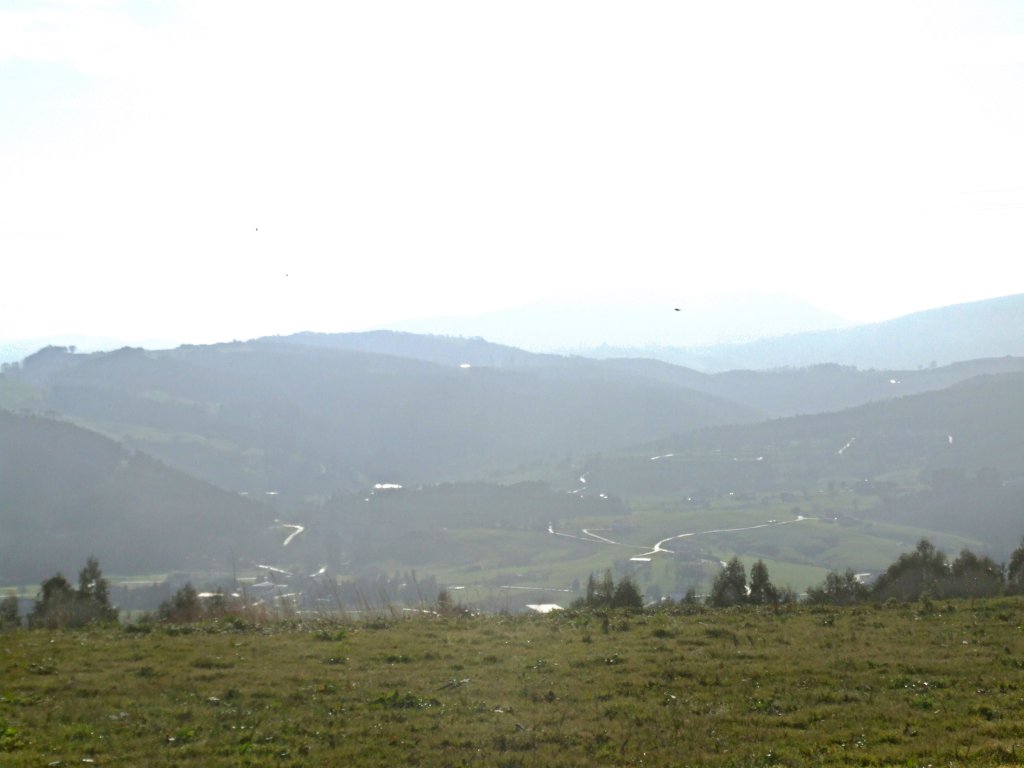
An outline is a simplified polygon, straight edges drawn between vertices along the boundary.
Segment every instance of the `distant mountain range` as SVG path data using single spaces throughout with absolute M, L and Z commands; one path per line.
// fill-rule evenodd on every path
M 785 367 L 801 367 L 824 363 L 834 363 L 866 369 L 876 368 L 910 370 L 981 358 L 1024 354 L 1024 295 L 1014 295 L 934 309 L 875 324 L 778 336 L 742 343 L 722 344 L 698 348 L 663 346 L 604 346 L 579 349 L 580 354 L 595 357 L 635 357 L 650 358 L 709 372 L 717 372 L 744 369 L 764 370 Z
M 856 325 L 790 296 L 747 294 L 706 299 L 666 303 L 578 301 L 566 304 L 542 303 L 470 317 L 440 318 L 392 323 L 389 329 L 420 337 L 443 337 L 445 355 L 457 355 L 471 351 L 479 357 L 485 348 L 505 366 L 529 352 L 602 359 L 629 358 L 658 360 L 708 373 L 742 370 L 764 370 L 831 363 L 863 369 L 912 370 L 983 358 L 1024 355 L 1024 295 L 1015 295 L 933 309 L 874 324 Z M 15 363 L 43 346 L 75 346 L 84 353 L 124 346 L 117 340 L 75 336 L 62 336 L 30 340 L 0 339 L 0 363 Z M 408 343 L 382 333 L 367 332 L 355 334 L 305 333 L 287 337 L 294 343 L 321 346 L 327 338 L 346 337 L 345 348 L 356 349 L 356 339 L 362 339 L 362 351 L 405 355 L 409 349 L 423 348 L 427 342 Z M 143 346 L 165 348 L 172 345 L 153 342 Z M 418 358 L 453 364 L 454 359 Z M 392 352 L 379 345 L 398 344 Z
M 414 333 L 470 338 L 476 337 L 532 351 L 565 354 L 585 354 L 597 347 L 626 348 L 691 348 L 723 343 L 745 342 L 761 338 L 850 326 L 849 321 L 790 295 L 750 293 L 738 293 L 702 298 L 685 298 L 674 301 L 595 299 L 548 301 L 471 316 L 430 318 L 389 324 L 388 329 Z

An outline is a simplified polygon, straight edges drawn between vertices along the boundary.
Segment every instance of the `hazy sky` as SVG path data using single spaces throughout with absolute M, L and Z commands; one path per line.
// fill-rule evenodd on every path
M 934 306 L 1024 291 L 1024 2 L 821 2 L 580 2 L 542 1 L 189 2 L 0 0 L 0 339 L 70 332 L 203 342 L 301 330 L 347 330 L 409 317 L 471 313 L 565 295 L 650 295 L 654 302 L 728 290 L 788 291 L 855 320 L 876 320 Z

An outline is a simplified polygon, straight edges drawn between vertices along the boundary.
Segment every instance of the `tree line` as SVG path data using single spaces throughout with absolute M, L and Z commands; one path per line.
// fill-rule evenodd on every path
M 29 628 L 76 628 L 92 623 L 110 623 L 118 621 L 118 609 L 110 604 L 108 582 L 103 576 L 96 557 L 89 557 L 79 574 L 77 589 L 60 572 L 42 582 L 33 608 L 27 618 Z M 11 595 L 0 601 L 0 629 L 20 625 L 17 597 Z
M 822 583 L 809 588 L 804 599 L 806 603 L 844 605 L 870 601 L 915 601 L 924 599 L 969 598 L 1024 594 L 1024 539 L 1012 554 L 1008 564 L 997 563 L 988 556 L 978 556 L 966 548 L 952 561 L 927 539 L 922 539 L 913 551 L 901 554 L 871 585 L 862 582 L 851 568 L 844 572 L 830 571 Z M 716 577 L 706 603 L 714 608 L 742 604 L 773 605 L 797 601 L 797 595 L 788 588 L 779 589 L 772 584 L 765 564 L 759 560 L 751 569 L 749 583 L 743 564 L 736 556 L 726 564 Z
M 808 589 L 804 601 L 811 604 L 846 605 L 872 601 L 992 597 L 1002 595 L 1024 595 L 1024 537 L 1007 564 L 997 563 L 988 556 L 978 556 L 965 548 L 953 561 L 926 539 L 922 539 L 912 551 L 901 554 L 870 586 L 862 582 L 852 570 L 830 572 L 822 583 Z M 29 628 L 74 628 L 93 623 L 110 623 L 118 621 L 118 609 L 110 604 L 108 584 L 95 557 L 89 557 L 75 588 L 60 572 L 42 583 L 27 621 Z M 749 578 L 739 557 L 734 557 L 720 570 L 704 603 L 711 608 L 741 605 L 777 605 L 798 602 L 799 596 L 790 588 L 773 585 L 766 565 L 760 559 L 751 567 Z M 608 569 L 600 579 L 590 574 L 583 594 L 569 606 L 575 609 L 643 609 L 645 596 L 628 575 L 617 583 Z M 161 605 L 156 615 L 159 620 L 178 623 L 214 618 L 226 613 L 227 603 L 223 594 L 205 606 L 189 583 Z M 17 598 L 12 594 L 0 601 L 0 630 L 21 626 Z M 450 605 L 450 596 L 442 589 L 435 605 Z M 693 588 L 683 600 L 684 604 L 699 604 Z
M 927 539 L 922 539 L 913 551 L 901 554 L 871 585 L 862 582 L 852 569 L 830 572 L 822 583 L 809 588 L 803 601 L 812 604 L 846 605 L 869 601 L 915 601 L 923 599 L 992 597 L 1002 595 L 1024 594 L 1024 538 L 1006 565 L 997 563 L 988 556 L 978 556 L 965 548 L 952 562 Z M 779 587 L 772 583 L 766 563 L 759 559 L 750 569 L 749 578 L 744 565 L 738 557 L 734 557 L 719 570 L 703 605 L 718 608 L 740 605 L 776 605 L 796 603 L 801 597 L 789 587 Z M 601 580 L 590 574 L 584 595 L 569 606 L 576 609 L 641 608 L 645 605 L 643 595 L 628 576 L 616 584 L 609 569 Z M 700 604 L 694 589 L 690 589 L 682 601 L 686 606 Z
M 843 574 L 830 572 L 824 583 L 808 590 L 808 601 L 814 603 L 847 604 L 871 600 L 886 600 L 913 601 L 929 598 L 957 598 L 988 597 L 1006 594 L 1024 594 L 1024 539 L 1012 554 L 1008 564 L 997 563 L 987 556 L 980 557 L 965 548 L 952 562 L 927 539 L 922 539 L 913 551 L 901 554 L 869 587 L 858 582 L 850 569 Z

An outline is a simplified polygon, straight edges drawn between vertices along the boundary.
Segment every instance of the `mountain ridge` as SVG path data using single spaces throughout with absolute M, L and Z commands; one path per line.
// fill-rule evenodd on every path
M 727 344 L 696 348 L 656 347 L 598 347 L 576 349 L 577 353 L 600 358 L 627 357 L 648 357 L 707 372 L 721 372 L 740 369 L 764 370 L 785 367 L 801 367 L 824 363 L 833 363 L 867 369 L 873 368 L 910 370 L 982 358 L 1024 355 L 1024 293 L 930 309 L 881 322 L 836 329 L 786 335 L 737 344 Z

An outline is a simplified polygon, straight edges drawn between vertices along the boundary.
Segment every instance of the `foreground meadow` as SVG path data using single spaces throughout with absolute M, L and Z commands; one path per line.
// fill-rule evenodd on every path
M 276 765 L 503 766 L 1024 765 L 1024 600 L 1005 600 L 819 609 L 696 611 L 688 615 L 557 614 L 544 617 L 430 617 L 347 623 L 280 623 L 256 627 L 230 622 L 197 627 L 112 628 L 65 632 L 19 630 L 0 634 L 0 765 Z

